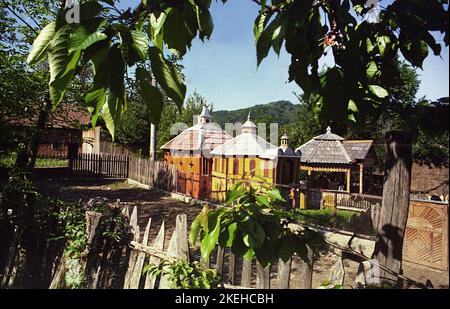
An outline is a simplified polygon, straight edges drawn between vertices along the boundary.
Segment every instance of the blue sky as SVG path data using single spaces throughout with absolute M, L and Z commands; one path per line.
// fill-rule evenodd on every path
M 214 32 L 210 40 L 204 43 L 196 39 L 183 61 L 189 95 L 196 90 L 214 104 L 214 110 L 225 109 L 229 110 L 242 108 L 278 100 L 289 100 L 295 103 L 297 99 L 292 92 L 301 93 L 301 89 L 294 83 L 288 83 L 288 69 L 290 62 L 289 56 L 284 50 L 279 57 L 272 51 L 257 70 L 256 63 L 256 50 L 253 35 L 253 22 L 258 12 L 258 6 L 250 0 L 230 0 L 224 5 L 219 1 L 213 1 L 211 12 L 215 26 Z M 430 55 L 424 62 L 423 70 L 418 70 L 422 83 L 417 97 L 425 96 L 430 99 L 435 99 L 449 95 L 449 50 L 445 47 L 440 57 L 434 56 L 430 50 Z M 128 4 L 136 1 L 123 1 L 122 5 Z

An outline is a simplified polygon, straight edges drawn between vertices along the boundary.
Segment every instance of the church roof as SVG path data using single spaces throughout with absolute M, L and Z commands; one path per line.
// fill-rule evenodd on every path
M 233 138 L 219 127 L 213 124 L 198 124 L 194 126 L 187 129 L 182 132 L 177 136 L 161 147 L 161 149 L 165 150 L 182 151 L 196 151 L 203 150 L 203 155 L 207 155 L 211 150 L 218 146 L 222 144 L 226 141 Z
M 200 117 L 209 118 L 213 118 L 208 109 L 206 106 L 203 106 L 202 111 L 200 115 Z
M 255 156 L 264 157 L 266 153 L 270 157 L 270 150 L 274 151 L 276 152 L 279 148 L 266 141 L 257 135 L 252 133 L 241 133 L 241 134 L 219 146 L 214 149 L 210 154 L 217 156 L 224 156 L 228 157 L 237 156 Z

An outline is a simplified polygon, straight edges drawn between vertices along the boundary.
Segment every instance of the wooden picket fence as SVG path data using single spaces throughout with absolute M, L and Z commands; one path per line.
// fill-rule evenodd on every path
M 127 273 L 126 272 L 123 288 L 128 289 L 166 289 L 171 287 L 167 277 L 156 278 L 149 274 L 143 274 L 144 264 L 158 264 L 163 259 L 173 260 L 178 259 L 188 261 L 193 261 L 196 255 L 191 252 L 199 249 L 190 247 L 188 239 L 187 215 L 177 215 L 176 220 L 176 227 L 170 239 L 167 249 L 165 251 L 165 226 L 163 222 L 155 239 L 150 241 L 149 236 L 152 226 L 152 219 L 148 220 L 142 239 L 138 222 L 137 208 L 135 206 L 129 220 L 134 239 L 128 244 L 132 251 L 129 257 Z M 297 267 L 292 267 L 294 257 L 284 263 L 281 259 L 275 267 L 265 268 L 256 260 L 237 259 L 229 250 L 218 247 L 213 252 L 207 261 L 199 261 L 206 267 L 215 269 L 222 280 L 224 288 L 231 289 L 239 288 L 276 289 L 300 288 L 307 289 L 312 287 L 312 279 L 314 258 L 313 251 L 308 248 L 308 263 L 297 258 Z M 330 272 L 330 285 L 342 285 L 344 278 L 343 260 L 339 260 Z M 300 282 L 292 283 L 292 276 L 300 277 Z M 129 211 L 127 207 L 123 212 L 126 217 Z
M 69 158 L 69 167 L 72 176 L 83 177 L 91 177 L 124 178 L 128 178 L 129 160 L 128 156 L 123 155 L 107 154 L 100 153 L 102 154 L 78 154 L 77 156 Z

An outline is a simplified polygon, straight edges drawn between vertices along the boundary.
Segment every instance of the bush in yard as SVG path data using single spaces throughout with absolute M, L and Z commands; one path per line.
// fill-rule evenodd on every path
M 245 188 L 242 183 L 237 183 L 228 191 L 226 203 L 229 207 L 210 209 L 206 206 L 191 224 L 190 238 L 193 245 L 199 238 L 202 258 L 206 260 L 218 243 L 223 248 L 230 248 L 234 255 L 250 259 L 254 257 L 265 267 L 274 264 L 280 259 L 286 262 L 294 254 L 298 254 L 303 260 L 307 260 L 307 245 L 312 244 L 319 239 L 318 234 L 308 229 L 304 229 L 300 231 L 294 231 L 289 228 L 286 218 L 280 210 L 280 204 L 285 202 L 278 189 L 273 189 L 266 185 L 258 189 L 251 187 Z

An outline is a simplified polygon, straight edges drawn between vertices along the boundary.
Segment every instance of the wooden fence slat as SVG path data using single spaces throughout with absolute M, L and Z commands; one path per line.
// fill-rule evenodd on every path
M 256 265 L 257 274 L 256 281 L 256 288 L 259 289 L 270 289 L 270 267 L 268 267 L 264 268 L 257 260 Z
M 129 289 L 130 287 L 131 277 L 135 266 L 138 253 L 134 250 L 132 250 L 130 254 L 128 268 L 125 276 L 124 285 L 124 289 Z M 137 220 L 137 207 L 135 206 L 131 215 L 130 222 L 131 231 L 133 235 L 133 240 L 137 242 L 139 242 L 139 226 Z
M 176 229 L 173 233 L 171 238 L 169 242 L 169 246 L 167 252 L 170 255 L 176 256 L 177 254 L 177 233 Z M 167 275 L 165 276 L 161 276 L 160 282 L 159 289 L 166 289 L 170 288 L 170 283 Z
M 154 241 L 153 244 L 154 248 L 162 251 L 164 249 L 165 231 L 165 223 L 163 222 L 157 236 Z M 146 276 L 144 288 L 147 289 L 154 289 L 156 280 L 158 278 L 156 278 L 150 274 L 147 274 Z M 154 256 L 151 256 L 149 260 L 149 264 L 158 265 L 156 264 L 160 263 L 161 259 Z
M 252 264 L 252 260 L 248 260 L 244 258 L 243 261 L 242 273 L 241 286 L 246 287 L 250 287 L 251 283 L 251 276 Z
M 279 259 L 278 266 L 278 281 L 277 288 L 280 289 L 287 289 L 289 288 L 290 276 L 292 261 L 292 259 L 289 259 L 289 260 L 285 262 L 281 259 Z
M 129 220 L 130 218 L 129 209 L 129 205 L 126 205 L 121 211 L 121 215 L 125 218 Z
M 338 260 L 331 269 L 329 279 L 329 283 L 331 287 L 336 285 L 340 285 L 342 286 L 344 282 L 345 272 L 344 266 L 343 263 L 342 258 L 339 258 Z
M 184 215 L 177 215 L 176 219 L 177 247 L 176 245 L 177 250 L 177 254 L 178 258 L 179 258 L 186 261 L 189 260 L 189 247 L 187 229 L 187 218 L 186 214 L 182 214 Z
M 230 249 L 229 255 L 228 272 L 228 280 L 229 284 L 233 285 L 235 284 L 236 266 L 236 258 L 234 254 L 233 254 Z
M 308 261 L 306 261 L 300 260 L 298 268 L 299 277 L 301 278 L 299 288 L 302 289 L 311 289 L 312 287 L 313 263 L 314 265 L 314 254 L 312 249 L 308 246 L 307 247 L 308 252 L 307 253 Z
M 140 280 L 144 263 L 146 257 L 146 253 L 144 252 L 139 252 L 137 255 L 136 262 L 132 275 L 131 274 L 130 284 L 129 288 L 134 289 L 138 289 L 139 287 Z M 145 230 L 143 239 L 142 244 L 146 246 L 147 244 L 148 246 L 148 241 L 151 224 L 151 218 L 149 218 L 148 223 Z
M 216 266 L 217 274 L 220 276 L 222 276 L 223 272 L 224 254 L 224 248 L 223 248 L 219 246 L 217 252 Z

